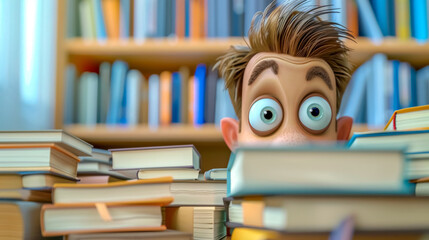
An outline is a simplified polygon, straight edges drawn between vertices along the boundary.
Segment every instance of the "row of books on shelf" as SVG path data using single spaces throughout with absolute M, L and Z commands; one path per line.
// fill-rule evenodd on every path
M 189 68 L 183 67 L 177 72 L 164 71 L 160 74 L 153 74 L 146 79 L 139 70 L 133 69 L 129 70 L 126 62 L 117 61 L 112 64 L 105 62 L 100 65 L 98 72 L 83 72 L 78 80 L 76 68 L 72 65 L 68 66 L 66 72 L 64 120 L 65 124 L 77 123 L 87 125 L 93 125 L 99 123 L 128 125 L 147 124 L 153 128 L 163 125 L 176 124 L 186 124 L 201 125 L 205 123 L 220 124 L 220 119 L 227 117 L 235 117 L 235 113 L 228 93 L 224 86 L 224 80 L 218 77 L 217 71 L 207 67 L 203 63 L 197 66 L 194 74 L 190 77 Z
M 68 24 L 67 29 L 68 37 L 81 37 L 85 39 L 95 39 L 99 40 L 114 39 L 126 39 L 133 38 L 138 41 L 148 38 L 157 38 L 172 37 L 198 39 L 205 38 L 239 36 L 244 36 L 249 28 L 254 14 L 258 11 L 262 11 L 272 1 L 262 0 L 237 1 L 227 0 L 78 0 L 68 0 Z
M 395 110 L 404 108 L 429 104 L 429 67 L 425 67 L 418 70 L 414 69 L 409 63 L 395 60 L 387 60 L 386 56 L 382 54 L 376 54 L 374 57 L 362 65 L 355 71 L 349 84 L 344 94 L 341 107 L 339 113 L 340 116 L 349 116 L 353 118 L 355 123 L 367 123 L 370 128 L 378 128 L 384 125 Z
M 105 150 L 93 149 L 91 145 L 61 130 L 48 131 L 0 132 L 0 220 L 0 238 L 10 239 L 9 236 L 21 236 L 21 239 L 38 239 L 42 236 L 64 236 L 68 235 L 69 239 L 86 239 L 92 237 L 119 239 L 126 237 L 137 237 L 141 239 L 152 239 L 161 237 L 171 239 L 220 239 L 226 235 L 225 216 L 222 199 L 226 194 L 226 169 L 214 169 L 206 172 L 203 176 L 200 172 L 200 153 L 191 145 L 165 147 L 134 148 Z M 14 216 L 15 221 L 7 220 L 7 216 Z M 97 233 L 97 235 L 84 235 L 87 233 Z M 109 232 L 116 232 L 108 235 L 102 235 Z M 10 229 L 10 225 L 19 226 Z
M 408 40 L 413 38 L 419 42 L 426 42 L 428 39 L 428 34 L 429 28 L 428 23 L 429 19 L 428 10 L 428 0 L 397 0 L 393 1 L 383 0 L 356 0 L 359 18 L 358 23 L 360 36 L 368 37 L 376 41 L 380 41 L 384 37 L 396 37 L 402 40 Z M 346 19 L 349 14 L 341 8 L 340 12 Z

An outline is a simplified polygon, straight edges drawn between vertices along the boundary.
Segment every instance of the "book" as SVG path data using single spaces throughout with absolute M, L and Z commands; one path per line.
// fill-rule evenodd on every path
M 187 233 L 168 229 L 164 231 L 152 232 L 123 232 L 101 233 L 75 234 L 69 234 L 67 240 L 99 240 L 103 239 L 110 240 L 119 240 L 128 239 L 133 240 L 137 239 L 160 240 L 193 240 L 192 234 Z
M 34 190 L 50 189 L 56 183 L 72 183 L 77 181 L 77 179 L 70 178 L 60 175 L 49 172 L 32 172 L 28 173 L 6 173 L 0 174 L 0 189 L 19 189 L 23 188 L 27 189 Z
M 403 196 L 387 196 L 371 195 L 353 196 L 349 195 L 333 196 L 266 196 L 259 199 L 252 199 L 240 198 L 226 199 L 226 203 L 229 221 L 228 225 L 245 226 L 251 226 L 285 232 L 300 232 L 305 233 L 326 232 L 330 232 L 346 217 L 353 216 L 355 221 L 355 227 L 356 231 L 380 231 L 384 232 L 393 231 L 420 231 L 428 227 L 427 214 L 425 214 L 428 207 L 429 198 L 425 197 Z M 315 212 L 321 214 L 315 217 Z
M 171 123 L 181 123 L 181 114 L 183 110 L 180 108 L 183 106 L 181 102 L 183 98 L 182 99 L 181 93 L 183 92 L 182 89 L 184 87 L 182 84 L 181 76 L 179 72 L 173 72 L 172 75 L 172 79 L 171 100 Z
M 120 38 L 124 39 L 128 39 L 130 36 L 130 22 L 131 8 L 131 4 L 130 0 L 120 0 L 119 15 L 119 34 Z
M 404 40 L 409 40 L 410 38 L 411 33 L 410 26 L 410 1 L 406 0 L 395 0 L 395 6 L 396 26 L 396 34 L 399 39 Z
M 170 176 L 171 177 L 175 180 L 194 180 L 198 179 L 200 169 L 188 168 L 177 168 L 175 169 L 151 169 L 149 170 L 145 169 L 141 169 L 137 171 L 137 178 L 140 179 L 146 179 L 162 177 Z
M 223 199 L 226 195 L 226 181 L 201 181 L 195 180 L 193 181 L 174 181 L 171 185 L 171 193 L 175 200 L 171 203 L 171 206 L 223 206 Z
M 358 12 L 360 17 L 361 23 L 363 25 L 364 35 L 368 37 L 373 41 L 377 43 L 381 42 L 383 38 L 383 34 L 377 21 L 376 17 L 369 1 L 370 0 L 356 0 L 356 3 L 358 8 Z M 338 1 L 340 0 L 335 0 Z
M 225 88 L 225 83 L 224 79 L 220 78 L 219 78 L 217 82 L 216 89 L 216 93 L 215 114 L 215 124 L 216 126 L 220 126 L 220 122 L 222 118 L 228 117 L 232 118 L 237 119 L 237 117 L 228 92 Z
M 147 147 L 139 148 L 133 148 L 111 149 L 112 155 L 113 169 L 117 170 L 122 169 L 131 169 L 138 168 L 142 169 L 159 168 L 189 168 L 200 169 L 200 155 L 196 148 L 192 145 L 176 145 L 172 146 Z M 156 159 L 156 161 L 152 160 Z
M 108 151 L 103 149 L 93 148 L 92 151 L 91 156 L 83 156 L 79 157 L 81 161 L 88 160 L 94 160 L 102 162 L 107 164 L 111 163 L 111 153 Z
M 44 131 L 0 131 L 0 143 L 17 144 L 46 143 L 54 143 L 68 151 L 78 156 L 90 156 L 92 152 L 92 146 L 84 141 L 62 130 L 46 130 Z
M 415 194 L 417 196 L 429 196 L 429 177 L 427 177 L 428 175 L 426 175 L 426 176 L 415 180 L 412 182 L 416 183 L 416 187 Z
M 122 61 L 115 61 L 112 66 L 111 83 L 110 96 L 110 100 L 106 123 L 109 124 L 119 124 L 122 114 L 122 103 L 124 98 L 126 73 L 128 69 L 128 64 Z
M 123 176 L 119 177 L 114 174 L 108 175 L 97 173 L 88 173 L 91 175 L 82 175 L 78 174 L 78 178 L 81 180 L 76 184 L 105 184 L 113 182 L 117 182 L 125 180 L 127 180 L 127 178 L 121 177 Z M 100 174 L 98 175 L 95 174 Z
M 154 205 L 144 205 L 140 204 L 108 206 L 106 210 L 111 220 L 105 220 L 95 206 L 62 206 L 46 204 L 42 206 L 41 215 L 41 228 L 43 236 L 58 236 L 76 233 L 116 232 L 153 231 L 162 231 L 166 229 L 162 224 L 161 206 L 168 203 L 160 201 Z
M 98 75 L 95 73 L 84 72 L 81 77 L 79 82 L 78 101 L 78 106 L 79 112 L 78 119 L 78 123 L 86 125 L 95 125 L 97 122 L 97 116 L 98 112 L 97 108 L 98 102 Z
M 395 14 L 389 10 L 389 5 L 394 5 L 393 1 L 387 0 L 372 0 L 371 3 L 378 23 L 383 34 L 383 36 L 395 36 L 394 28 L 391 27 L 394 26 L 394 21 L 392 24 L 391 21 L 393 20 L 391 15 Z
M 54 185 L 52 202 L 56 205 L 77 205 L 81 206 L 86 205 L 92 205 L 95 203 L 105 203 L 109 205 L 128 204 L 139 202 L 144 202 L 151 203 L 159 201 L 170 202 L 174 199 L 171 197 L 170 186 L 172 181 L 172 177 L 163 177 L 165 178 L 148 179 L 144 180 L 126 181 L 116 182 L 104 184 L 90 184 L 86 185 L 72 184 L 58 184 Z
M 143 0 L 135 0 L 134 3 L 134 20 L 133 18 L 134 24 L 134 33 L 133 37 L 137 42 L 141 42 L 145 40 L 147 36 L 147 22 L 148 18 L 149 10 L 147 7 L 147 1 Z
M 230 8 L 229 1 L 227 0 L 216 0 L 216 17 L 217 21 L 216 28 L 217 37 L 221 38 L 225 38 L 229 37 L 231 25 L 230 27 L 231 20 L 230 14 Z
M 119 13 L 120 4 L 119 0 L 103 0 L 102 2 L 102 6 L 104 17 L 104 21 L 106 25 L 107 34 L 108 38 L 113 39 L 118 39 L 119 37 L 119 31 L 120 11 Z
M 227 169 L 225 168 L 217 168 L 209 170 L 204 173 L 204 179 L 209 180 L 227 180 Z
M 71 64 L 68 64 L 66 68 L 64 94 L 65 92 L 64 101 L 64 124 L 71 124 L 75 122 L 75 107 L 76 79 L 76 69 L 75 65 Z
M 78 173 L 91 172 L 97 172 L 110 171 L 111 167 L 111 164 L 94 160 L 84 160 L 80 162 L 79 163 L 77 169 Z
M 387 131 L 360 133 L 354 133 L 348 144 L 351 149 L 368 148 L 380 148 L 385 147 L 406 149 L 406 153 L 410 156 L 427 153 L 429 152 L 429 148 L 426 143 L 429 138 L 429 130 L 415 130 L 411 131 Z
M 103 13 L 101 0 L 92 0 L 92 4 L 94 12 L 95 27 L 97 40 L 106 40 L 107 38 L 106 27 L 104 21 L 104 13 Z
M 148 85 L 148 124 L 150 128 L 156 128 L 159 126 L 160 122 L 160 80 L 159 75 L 154 75 L 149 76 Z
M 126 100 L 126 108 L 125 112 L 126 116 L 126 121 L 127 125 L 134 126 L 138 124 L 140 120 L 140 115 L 141 91 L 143 78 L 141 73 L 137 70 L 133 69 L 127 73 L 126 84 L 126 94 L 125 92 Z
M 51 202 L 51 193 L 50 191 L 46 191 L 27 189 L 0 189 L 0 199 L 7 200 L 17 200 L 39 202 Z
M 95 28 L 95 25 L 93 17 L 92 6 L 91 0 L 83 0 L 79 2 L 79 14 L 80 26 L 83 39 L 88 40 L 97 38 L 96 37 Z
M 57 173 L 72 178 L 76 178 L 77 170 L 77 165 L 80 160 L 76 156 L 64 149 L 54 144 L 0 144 L 0 172 L 10 173 L 13 172 L 23 172 L 46 171 Z
M 333 146 L 329 147 L 312 145 L 296 147 L 247 147 L 238 148 L 228 164 L 228 196 L 233 196 L 283 194 L 384 194 L 411 194 L 414 190 L 413 185 L 406 182 L 404 166 L 409 162 L 401 150 L 384 150 L 380 149 L 366 150 L 350 150 L 346 148 Z
M 141 84 L 140 94 L 139 100 L 140 98 L 140 106 L 139 113 L 140 111 L 139 119 L 139 123 L 142 124 L 148 124 L 148 102 L 149 98 L 148 87 L 148 80 L 142 75 L 141 74 L 142 79 Z
M 212 239 L 216 240 L 221 239 L 226 235 L 226 229 L 224 225 L 226 218 L 225 212 L 223 207 L 166 207 L 164 211 L 165 219 L 165 224 L 168 229 L 172 229 L 193 234 L 195 239 Z
M 410 1 L 410 9 L 411 13 L 410 16 L 410 20 L 412 24 L 412 31 L 411 33 L 413 38 L 415 38 L 418 42 L 423 43 L 427 41 L 428 39 L 428 17 L 427 8 L 428 8 L 426 0 L 412 0 L 414 1 Z
M 206 77 L 206 65 L 204 64 L 199 64 L 196 69 L 195 72 L 194 94 L 195 98 L 194 121 L 193 120 L 194 125 L 198 126 L 204 124 L 205 122 L 205 115 L 204 117 L 205 109 L 205 99 Z
M 402 109 L 395 111 L 389 121 L 386 125 L 384 129 L 385 131 L 404 130 L 408 130 L 425 128 L 429 128 L 429 104 L 424 106 L 420 106 Z
M 216 87 L 218 76 L 218 69 L 212 69 L 211 65 L 208 69 L 207 80 L 206 78 L 205 98 L 205 102 L 204 111 L 205 109 L 204 118 L 206 123 L 209 123 L 214 124 L 215 120 L 216 98 Z
M 417 71 L 416 76 L 417 99 L 417 105 L 419 106 L 429 104 L 429 83 L 429 66 L 427 66 Z
M 40 213 L 41 205 L 40 203 L 23 201 L 0 201 L 0 239 L 9 239 L 13 240 L 24 239 L 42 239 L 40 227 Z
M 386 104 L 386 73 L 385 68 L 386 70 L 387 59 L 386 55 L 382 54 L 375 54 L 371 61 L 372 69 L 371 73 L 372 77 L 371 81 L 368 81 L 367 88 L 367 102 L 372 104 L 367 104 L 367 118 L 368 126 L 376 128 L 384 125 L 388 118 L 385 116 Z
M 107 118 L 107 114 L 110 100 L 110 84 L 111 78 L 110 74 L 111 70 L 111 66 L 109 62 L 104 62 L 100 64 L 99 69 L 99 78 L 98 99 L 98 122 L 101 123 L 105 123 Z

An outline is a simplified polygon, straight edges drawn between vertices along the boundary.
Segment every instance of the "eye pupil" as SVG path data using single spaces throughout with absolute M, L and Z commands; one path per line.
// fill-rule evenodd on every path
M 263 114 L 264 114 L 264 118 L 268 120 L 271 120 L 273 116 L 273 113 L 269 110 L 265 110 Z
M 319 116 L 320 112 L 319 108 L 315 107 L 312 107 L 310 110 L 310 114 L 314 117 L 315 117 Z

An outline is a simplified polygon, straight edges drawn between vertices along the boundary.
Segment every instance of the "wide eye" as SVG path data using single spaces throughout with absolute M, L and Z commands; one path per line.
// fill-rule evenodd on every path
M 262 136 L 266 136 L 272 133 L 281 125 L 283 118 L 283 113 L 282 108 L 278 101 L 272 98 L 260 98 L 253 103 L 250 109 L 249 114 L 249 122 L 253 131 L 258 135 Z
M 301 123 L 307 130 L 314 131 L 314 133 L 319 133 L 323 132 L 327 128 L 331 121 L 332 115 L 332 111 L 330 106 L 328 102 L 323 98 L 319 96 L 313 96 L 306 99 L 301 105 L 299 111 L 299 119 Z

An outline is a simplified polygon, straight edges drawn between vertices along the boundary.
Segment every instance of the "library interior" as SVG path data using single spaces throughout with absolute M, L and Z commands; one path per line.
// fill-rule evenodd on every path
M 130 239 L 281 240 L 429 239 L 429 0 L 0 0 L 0 163 L 0 239 L 60 239 L 71 240 Z

